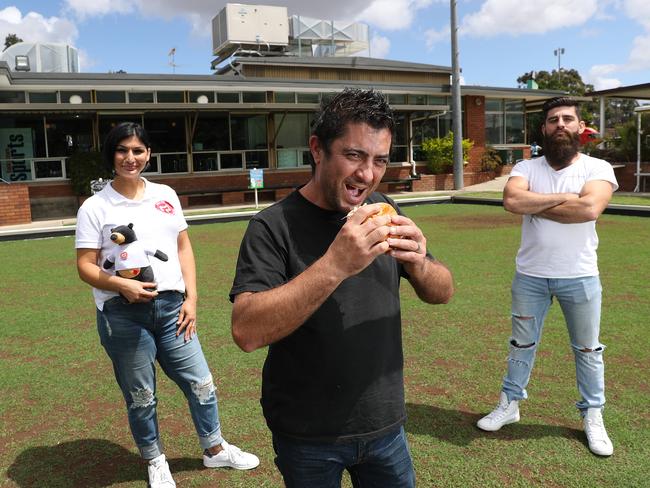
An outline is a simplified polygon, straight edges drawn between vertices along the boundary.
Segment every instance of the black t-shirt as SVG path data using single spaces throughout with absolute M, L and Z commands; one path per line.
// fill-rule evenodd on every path
M 268 426 L 273 432 L 304 439 L 332 442 L 376 437 L 402 425 L 405 420 L 401 326 L 399 294 L 400 277 L 405 275 L 403 267 L 390 255 L 381 255 L 360 273 L 343 281 L 314 314 L 288 337 L 270 345 L 264 366 L 261 403 Z M 280 286 L 301 273 L 324 254 L 345 222 L 345 214 L 319 208 L 296 191 L 282 201 L 260 212 L 251 220 L 241 245 L 234 282 L 230 295 L 232 301 L 238 293 L 263 291 Z M 367 203 L 384 201 L 396 206 L 389 198 L 374 192 Z

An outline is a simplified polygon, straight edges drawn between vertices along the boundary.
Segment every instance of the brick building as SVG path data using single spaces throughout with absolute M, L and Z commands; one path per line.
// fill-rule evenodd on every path
M 429 175 L 421 150 L 422 141 L 429 137 L 444 137 L 452 127 L 450 67 L 356 57 L 310 57 L 276 56 L 236 58 L 224 69 L 212 75 L 53 73 L 12 71 L 0 61 L 0 149 L 0 225 L 26 222 L 36 219 L 74 215 L 79 203 L 68 178 L 67 161 L 73 153 L 100 149 L 104 136 L 116 123 L 126 120 L 140 122 L 151 136 L 153 153 L 147 178 L 172 186 L 182 197 L 184 206 L 248 202 L 253 196 L 246 191 L 250 168 L 264 168 L 264 199 L 278 199 L 310 177 L 308 142 L 309 124 L 321 100 L 347 87 L 373 87 L 386 95 L 395 112 L 397 125 L 390 162 L 381 190 L 407 187 L 413 190 L 452 189 L 453 175 Z M 505 161 L 513 162 L 529 155 L 525 114 L 539 109 L 544 100 L 560 94 L 554 91 L 462 86 L 463 136 L 475 142 L 463 175 L 466 186 L 495 176 L 481 171 L 480 158 L 486 146 L 497 148 Z

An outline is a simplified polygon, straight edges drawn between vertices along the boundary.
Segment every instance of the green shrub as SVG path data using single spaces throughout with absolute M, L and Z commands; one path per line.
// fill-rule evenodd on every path
M 68 161 L 68 168 L 67 172 L 72 184 L 75 195 L 80 196 L 86 196 L 91 195 L 90 182 L 99 178 L 108 179 L 112 177 L 111 172 L 103 164 L 101 153 L 96 151 L 80 152 L 71 155 Z
M 503 165 L 503 162 L 497 150 L 491 147 L 486 147 L 485 151 L 480 161 L 482 171 L 495 171 L 499 167 Z
M 451 173 L 453 169 L 453 134 L 451 131 L 443 138 L 429 138 L 424 140 L 422 144 L 422 149 L 427 160 L 430 171 L 434 174 L 438 174 Z M 473 142 L 468 139 L 463 139 L 462 143 L 463 155 L 463 159 L 466 160 L 470 149 L 473 147 Z

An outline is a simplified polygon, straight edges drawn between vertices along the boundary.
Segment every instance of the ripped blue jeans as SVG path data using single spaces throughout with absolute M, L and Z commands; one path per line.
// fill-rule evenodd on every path
M 552 279 L 533 277 L 516 273 L 512 286 L 512 335 L 510 339 L 510 350 L 508 358 L 508 368 L 502 387 L 509 401 L 527 398 L 526 387 L 529 381 L 546 316 L 554 297 L 559 303 L 565 319 L 575 360 L 577 386 L 581 398 L 575 405 L 583 412 L 588 408 L 601 408 L 605 405 L 603 351 L 605 347 L 599 340 L 602 290 L 601 284 L 598 276 L 564 279 Z
M 178 292 L 161 292 L 155 299 L 147 303 L 130 304 L 120 296 L 107 300 L 102 311 L 97 310 L 97 325 L 101 342 L 112 362 L 116 379 L 125 399 L 131 432 L 142 457 L 150 460 L 163 452 L 159 431 L 156 408 L 157 404 L 156 389 L 156 359 L 166 375 L 178 385 L 186 397 L 201 447 L 205 449 L 220 444 L 223 440 L 221 433 L 216 394 L 211 374 L 196 334 L 188 343 L 184 341 L 183 334 L 176 336 L 176 324 L 183 301 L 183 295 Z

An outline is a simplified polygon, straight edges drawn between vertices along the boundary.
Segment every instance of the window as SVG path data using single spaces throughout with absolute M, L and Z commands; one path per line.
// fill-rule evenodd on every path
M 180 91 L 157 91 L 157 103 L 184 103 L 184 92 Z
M 503 143 L 503 136 L 504 118 L 502 113 L 486 113 L 485 117 L 486 117 L 485 125 L 486 133 L 486 142 L 489 144 L 499 144 Z
M 277 168 L 298 167 L 310 164 L 311 158 L 311 154 L 308 146 L 308 142 L 310 134 L 310 124 L 314 117 L 313 113 L 290 113 L 286 114 L 275 114 L 274 118 L 275 126 L 275 130 L 277 134 L 275 141 L 276 145 L 277 163 Z
M 413 147 L 413 157 L 414 161 L 423 161 L 426 159 L 421 149 L 422 142 L 426 139 L 433 138 L 442 138 L 448 135 L 452 127 L 452 114 L 449 110 L 448 112 L 422 112 L 416 113 L 411 116 Z
M 144 117 L 144 126 L 151 141 L 152 151 L 156 153 L 173 152 L 186 152 L 185 129 L 185 119 L 183 115 L 173 114 L 147 113 Z
M 63 167 L 61 159 L 56 159 L 54 160 L 46 160 L 34 161 L 35 179 L 57 178 L 63 178 Z
M 246 150 L 246 168 L 263 168 L 268 167 L 267 134 L 267 126 L 266 115 L 232 115 L 230 124 L 231 130 L 232 150 Z
M 266 137 L 266 115 L 255 115 L 251 116 L 245 115 L 231 115 L 232 149 L 241 149 L 250 150 L 267 148 Z
M 268 167 L 267 132 L 266 115 L 230 115 L 226 113 L 200 114 L 196 124 L 196 129 L 192 142 L 194 171 L 241 170 L 254 167 L 263 168 Z
M 319 102 L 319 93 L 297 93 L 297 103 L 309 103 L 318 104 Z
M 29 92 L 29 99 L 30 103 L 57 103 L 57 92 Z
M 68 156 L 76 152 L 84 152 L 91 151 L 93 147 L 92 130 L 92 119 L 90 115 L 76 115 L 58 115 L 46 116 L 46 131 L 47 137 L 48 157 L 60 156 L 58 157 Z
M 408 151 L 408 136 L 407 138 L 408 120 L 406 114 L 402 113 L 394 113 L 395 129 L 393 133 L 391 152 L 390 155 L 390 163 L 409 162 Z
M 96 91 L 96 97 L 97 103 L 125 103 L 126 99 L 125 92 L 121 91 Z
M 503 100 L 499 99 L 486 99 L 486 103 L 485 108 L 486 112 L 490 112 L 494 111 L 499 112 L 503 111 Z
M 409 104 L 414 105 L 426 105 L 427 101 L 427 96 L 423 95 L 409 94 L 408 96 L 408 100 Z
M 160 162 L 159 165 L 159 169 L 160 173 L 169 173 L 188 172 L 188 167 L 187 152 L 182 153 L 166 154 L 160 154 L 157 156 Z
M 389 94 L 388 97 L 389 104 L 394 105 L 406 105 L 408 99 L 406 94 Z
M 192 145 L 194 151 L 230 150 L 229 128 L 228 117 L 227 113 L 210 114 L 200 114 L 197 120 Z
M 214 92 L 210 91 L 194 91 L 189 93 L 189 101 L 192 103 L 214 103 L 215 99 Z
M 129 92 L 129 103 L 153 103 L 154 99 L 153 92 Z
M 266 92 L 243 92 L 242 95 L 243 103 L 266 103 Z
M 328 103 L 339 93 L 333 92 L 323 92 L 319 95 L 321 95 L 321 103 Z
M 9 182 L 33 180 L 35 176 L 32 172 L 32 163 L 34 158 L 46 157 L 46 151 L 44 121 L 42 116 L 5 116 L 0 118 L 0 177 Z
M 25 92 L 21 91 L 0 91 L 0 103 L 25 103 Z
M 524 143 L 524 118 L 523 113 L 506 113 L 505 118 L 505 125 L 506 137 L 505 142 L 510 144 L 511 143 Z
M 520 144 L 524 143 L 524 136 L 525 132 L 524 127 L 524 104 L 522 99 L 486 99 L 486 106 L 485 124 L 486 130 L 486 142 L 489 144 Z
M 153 113 L 144 115 L 144 126 L 151 140 L 152 150 L 151 164 L 150 171 L 154 172 L 167 173 L 188 172 L 187 160 L 185 130 L 185 116 L 177 114 L 167 114 Z
M 427 95 L 427 104 L 430 105 L 448 105 L 448 102 L 446 97 L 437 97 L 429 95 Z
M 240 93 L 238 92 L 220 92 L 222 93 L 217 93 L 217 103 L 239 103 L 240 101 Z
M 90 91 L 60 91 L 60 97 L 61 103 L 91 103 L 91 96 Z
M 293 92 L 275 92 L 274 97 L 275 102 L 278 103 L 295 103 L 295 93 Z
M 132 122 L 143 125 L 142 116 L 139 114 L 122 114 L 118 115 L 99 115 L 99 136 L 100 144 L 102 144 L 110 130 L 121 122 Z

